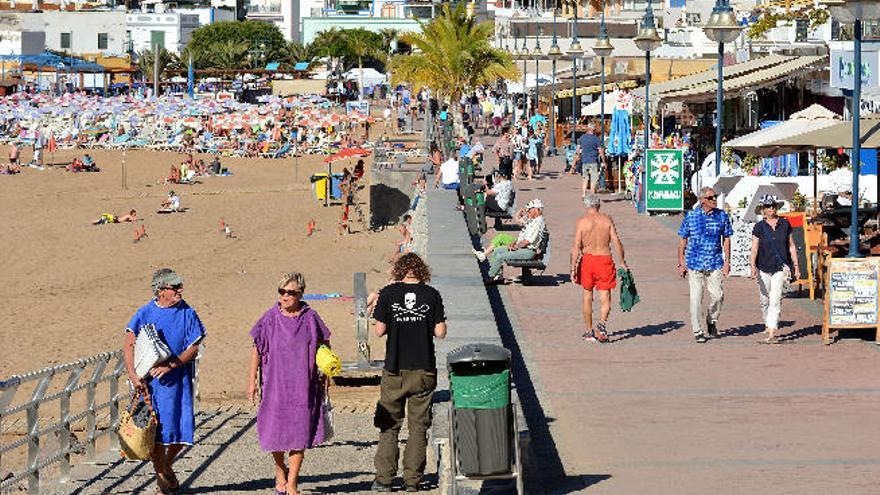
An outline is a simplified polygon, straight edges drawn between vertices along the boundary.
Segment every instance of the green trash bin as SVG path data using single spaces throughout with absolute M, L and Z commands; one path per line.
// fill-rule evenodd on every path
M 510 377 L 511 353 L 503 347 L 489 344 L 470 344 L 452 351 L 447 357 L 452 401 L 452 433 L 458 472 L 467 476 L 486 476 L 511 473 L 513 464 L 513 442 Z

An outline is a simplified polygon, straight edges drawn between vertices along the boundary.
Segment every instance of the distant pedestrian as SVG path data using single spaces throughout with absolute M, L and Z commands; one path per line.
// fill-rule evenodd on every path
M 402 256 L 396 261 L 391 271 L 393 282 L 380 290 L 374 312 L 375 332 L 378 337 L 386 337 L 385 367 L 381 378 L 380 395 L 374 420 L 375 425 L 380 431 L 379 444 L 375 459 L 376 477 L 371 490 L 378 492 L 390 492 L 397 473 L 399 460 L 398 437 L 405 418 L 408 426 L 408 435 L 403 458 L 403 479 L 406 492 L 417 492 L 426 466 L 427 432 L 431 425 L 431 404 L 437 381 L 434 338 L 444 339 L 447 333 L 445 310 L 440 292 L 428 285 L 431 277 L 430 269 L 418 255 L 410 253 Z
M 690 296 L 690 311 L 694 336 L 697 343 L 705 343 L 707 339 L 703 331 L 704 322 L 709 337 L 717 337 L 718 333 L 717 324 L 723 303 L 723 285 L 722 276 L 726 277 L 730 271 L 730 238 L 733 234 L 731 222 L 726 212 L 717 208 L 717 195 L 711 187 L 703 187 L 700 192 L 700 207 L 687 212 L 679 230 L 678 269 L 681 277 L 688 276 Z M 704 288 L 709 292 L 709 302 L 706 314 L 702 307 Z
M 154 297 L 150 302 L 138 309 L 127 325 L 123 350 L 127 372 L 132 385 L 139 391 L 147 391 L 158 416 L 158 425 L 152 459 L 160 495 L 175 494 L 179 487 L 179 482 L 173 469 L 175 458 L 185 445 L 192 445 L 194 440 L 193 377 L 193 361 L 197 356 L 200 343 L 206 335 L 205 328 L 195 311 L 182 299 L 183 279 L 170 268 L 162 268 L 153 274 L 151 285 Z M 143 329 L 151 326 L 170 349 L 171 357 L 153 367 L 146 379 L 141 379 L 135 370 L 134 349 L 137 336 Z
M 589 192 L 595 194 L 599 178 L 601 161 L 604 161 L 604 151 L 601 141 L 595 134 L 595 126 L 588 123 L 586 132 L 577 140 L 578 146 L 577 154 L 580 163 L 583 177 L 582 186 L 582 196 L 586 196 L 589 183 Z
M 752 278 L 757 280 L 761 308 L 767 336 L 761 343 L 779 344 L 777 334 L 784 286 L 793 273 L 795 279 L 801 279 L 796 247 L 791 238 L 793 226 L 784 218 L 778 217 L 777 213 L 780 203 L 774 195 L 763 195 L 757 213 L 762 213 L 764 218 L 753 227 L 750 258 Z
M 261 449 L 272 453 L 275 472 L 275 489 L 277 494 L 298 495 L 298 477 L 306 449 L 315 447 L 325 441 L 325 427 L 322 411 L 323 398 L 328 384 L 326 377 L 318 372 L 315 360 L 319 345 L 329 345 L 330 331 L 316 311 L 301 300 L 306 286 L 304 277 L 299 272 L 291 272 L 283 277 L 278 285 L 278 300 L 257 321 L 250 333 L 254 343 L 251 353 L 248 377 L 248 397 L 255 402 L 258 388 L 263 385 L 257 419 L 257 431 Z M 285 453 L 289 454 L 289 468 L 285 462 Z M 261 370 L 262 383 L 258 383 L 258 370 Z
M 611 250 L 612 245 L 617 252 L 623 268 L 628 271 L 624 249 L 613 220 L 609 215 L 600 212 L 600 199 L 594 195 L 586 195 L 583 200 L 586 211 L 577 221 L 574 243 L 571 254 L 572 280 L 578 280 L 583 289 L 583 303 L 582 307 L 586 330 L 582 336 L 585 341 L 607 342 L 607 323 L 611 308 L 611 290 L 616 287 L 616 272 Z M 599 322 L 593 327 L 592 309 L 594 288 L 599 291 L 600 303 Z
M 503 175 L 511 177 L 513 176 L 513 163 L 512 159 L 513 153 L 513 145 L 511 139 L 511 130 L 509 126 L 504 126 L 501 131 L 501 136 L 496 142 L 493 147 L 493 151 L 498 159 L 499 163 L 499 169 Z

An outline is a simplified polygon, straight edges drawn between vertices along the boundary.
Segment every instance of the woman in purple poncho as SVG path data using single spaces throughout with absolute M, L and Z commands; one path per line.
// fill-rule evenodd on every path
M 316 352 L 320 344 L 329 345 L 330 331 L 316 312 L 301 300 L 306 286 L 302 274 L 294 272 L 284 276 L 279 282 L 279 301 L 266 311 L 256 323 L 250 333 L 254 343 L 250 361 L 248 383 L 248 396 L 254 402 L 258 391 L 257 370 L 262 369 L 262 387 L 261 400 L 257 416 L 257 431 L 261 448 L 272 453 L 275 465 L 276 494 L 298 495 L 297 487 L 298 475 L 304 456 L 304 450 L 321 444 L 325 438 L 323 417 L 321 409 L 327 381 L 318 371 L 315 361 Z M 290 462 L 289 470 L 285 462 L 285 452 L 289 452 Z

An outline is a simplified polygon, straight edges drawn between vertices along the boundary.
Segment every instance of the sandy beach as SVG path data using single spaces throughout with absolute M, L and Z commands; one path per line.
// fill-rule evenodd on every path
M 294 270 L 305 273 L 308 293 L 352 293 L 352 272 L 365 271 L 371 291 L 386 282 L 387 258 L 398 235 L 394 228 L 375 233 L 355 224 L 355 234 L 339 236 L 336 230 L 340 207 L 325 208 L 315 200 L 308 176 L 327 169 L 322 156 L 276 159 L 221 158 L 222 164 L 235 174 L 229 177 L 202 177 L 196 185 L 160 185 L 156 182 L 185 157 L 177 153 L 136 150 L 125 153 L 127 189 L 122 188 L 122 151 L 91 151 L 102 172 L 74 174 L 53 166 L 43 170 L 27 168 L 19 175 L 1 176 L 0 271 L 3 275 L 0 341 L 0 378 L 120 348 L 124 328 L 134 311 L 150 299 L 150 276 L 156 268 L 171 266 L 186 279 L 184 298 L 199 313 L 208 331 L 201 370 L 203 397 L 208 400 L 243 399 L 247 356 L 250 347 L 249 330 L 258 317 L 275 301 L 277 282 L 283 273 Z M 332 329 L 334 347 L 344 360 L 355 358 L 353 302 L 330 300 L 311 303 Z M 123 214 L 134 208 L 149 237 L 133 243 L 135 226 L 129 223 L 94 226 L 90 223 L 102 213 Z M 160 214 L 155 212 L 171 188 L 178 193 L 186 213 Z M 46 154 L 46 163 L 67 163 L 84 150 L 69 150 Z M 220 230 L 222 217 L 238 238 L 228 239 Z M 371 341 L 374 357 L 382 358 L 384 343 Z M 307 237 L 307 222 L 316 221 L 317 232 Z M 368 190 L 358 193 L 367 215 Z M 334 172 L 354 164 L 336 162 Z M 27 149 L 22 162 L 31 160 Z

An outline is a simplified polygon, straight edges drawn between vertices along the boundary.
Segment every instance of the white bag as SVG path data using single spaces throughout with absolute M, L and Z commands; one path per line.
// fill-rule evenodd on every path
M 333 423 L 333 416 L 332 411 L 333 407 L 330 401 L 329 396 L 325 391 L 323 404 L 322 405 L 322 412 L 324 427 L 324 443 L 329 442 L 334 437 L 335 433 Z
M 151 369 L 157 364 L 166 360 L 171 356 L 171 352 L 168 346 L 159 337 L 154 324 L 148 324 L 141 327 L 136 338 L 134 353 L 134 357 L 135 371 L 140 378 L 146 377 Z

